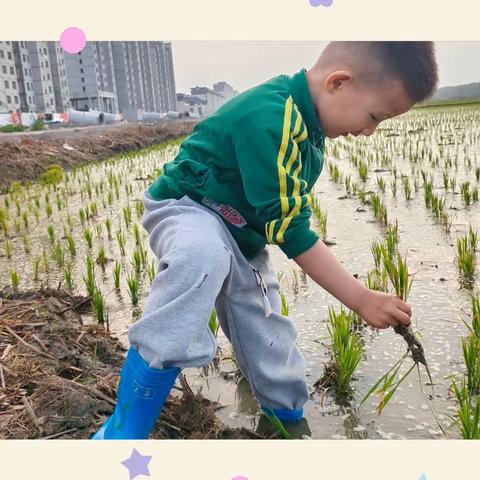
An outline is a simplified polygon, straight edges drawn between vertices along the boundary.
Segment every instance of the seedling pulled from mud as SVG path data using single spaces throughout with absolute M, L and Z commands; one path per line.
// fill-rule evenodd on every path
M 378 413 L 381 414 L 399 386 L 416 365 L 420 376 L 419 364 L 424 365 L 433 391 L 433 382 L 425 356 L 423 347 L 410 326 L 406 326 L 402 324 L 394 327 L 395 332 L 403 337 L 407 345 L 407 351 L 393 367 L 379 379 L 375 385 L 370 389 L 361 402 L 362 405 L 373 392 L 380 394 L 381 398 L 380 402 L 377 408 Z M 409 276 L 406 260 L 397 252 L 397 260 L 396 264 L 385 246 L 382 246 L 382 257 L 383 263 L 395 291 L 396 295 L 406 302 L 411 289 L 412 281 Z M 400 379 L 396 381 L 397 375 L 406 358 L 410 355 L 414 363 Z

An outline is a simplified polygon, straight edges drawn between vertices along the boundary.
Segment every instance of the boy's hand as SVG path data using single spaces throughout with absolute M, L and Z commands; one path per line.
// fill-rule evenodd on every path
M 411 307 L 397 296 L 373 290 L 367 289 L 366 293 L 362 297 L 361 302 L 357 309 L 357 313 L 370 325 L 376 328 L 383 329 L 390 327 L 394 327 L 401 324 L 407 326 L 411 323 L 410 318 L 412 314 Z

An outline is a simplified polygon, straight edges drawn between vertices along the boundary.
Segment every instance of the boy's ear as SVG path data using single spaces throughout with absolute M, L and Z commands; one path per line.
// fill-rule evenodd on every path
M 349 70 L 338 70 L 331 73 L 326 77 L 325 82 L 325 87 L 328 92 L 332 93 L 337 90 L 344 88 L 344 85 L 352 80 L 353 76 Z

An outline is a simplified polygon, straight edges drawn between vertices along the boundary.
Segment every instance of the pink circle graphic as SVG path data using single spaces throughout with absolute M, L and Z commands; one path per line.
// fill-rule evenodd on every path
M 246 477 L 242 476 L 236 476 L 231 479 L 232 480 L 250 480 Z
M 60 43 L 62 48 L 67 52 L 73 54 L 77 53 L 84 49 L 86 42 L 86 36 L 84 32 L 80 28 L 74 27 L 70 27 L 65 29 L 62 33 L 60 37 Z

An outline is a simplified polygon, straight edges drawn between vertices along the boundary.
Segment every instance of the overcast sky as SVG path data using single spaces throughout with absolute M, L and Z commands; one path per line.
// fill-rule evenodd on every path
M 172 42 L 176 85 L 177 92 L 190 93 L 190 88 L 198 85 L 212 87 L 213 83 L 220 81 L 226 81 L 239 91 L 249 88 L 281 73 L 292 74 L 304 67 L 310 68 L 327 42 L 239 42 L 202 41 L 196 42 L 184 41 Z M 480 82 L 480 42 L 436 42 L 437 57 L 440 71 L 440 87 L 475 82 Z

